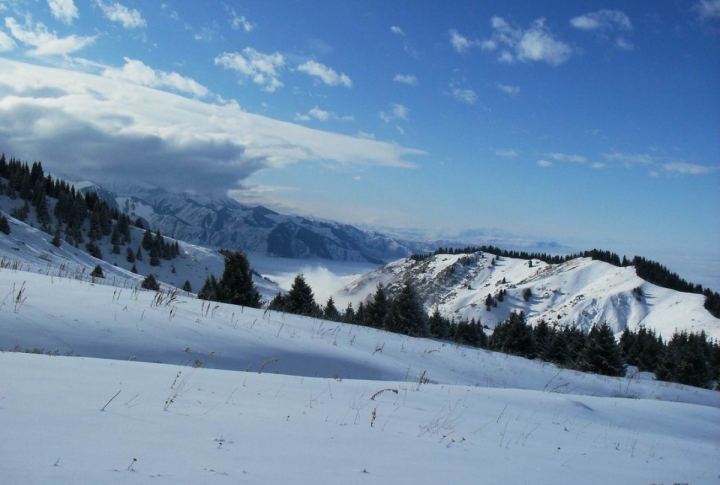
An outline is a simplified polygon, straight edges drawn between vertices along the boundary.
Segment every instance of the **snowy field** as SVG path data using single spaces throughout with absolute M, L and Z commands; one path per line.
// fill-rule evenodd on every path
M 5 483 L 173 483 L 363 483 L 420 483 L 675 484 L 717 484 L 720 473 L 720 396 L 719 392 L 654 381 L 639 373 L 630 378 L 609 378 L 560 369 L 556 366 L 426 339 L 415 339 L 362 327 L 200 301 L 188 295 L 142 291 L 5 268 L 0 269 L 0 390 L 0 417 L 4 438 L 0 447 L 0 482 Z

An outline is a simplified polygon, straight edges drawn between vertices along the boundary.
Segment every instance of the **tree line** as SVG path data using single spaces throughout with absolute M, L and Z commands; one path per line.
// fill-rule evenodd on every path
M 350 302 L 344 310 L 338 310 L 332 295 L 323 306 L 317 303 L 312 289 L 302 274 L 297 274 L 288 293 L 278 293 L 268 304 L 269 310 L 371 327 L 414 337 L 426 337 L 552 363 L 564 368 L 611 376 L 624 376 L 628 365 L 636 366 L 640 371 L 651 372 L 660 380 L 708 388 L 715 386 L 720 390 L 720 344 L 709 339 L 705 333 L 677 332 L 665 343 L 654 331 L 641 327 L 633 332 L 626 328 L 617 342 L 608 323 L 595 324 L 587 333 L 575 326 L 549 324 L 543 319 L 533 327 L 528 322 L 523 312 L 512 312 L 506 320 L 497 324 L 490 335 L 486 334 L 486 328 L 476 319 L 449 319 L 441 314 L 437 306 L 429 316 L 424 309 L 423 301 L 410 283 L 406 282 L 392 295 L 383 284 L 377 285 L 375 293 L 355 307 Z M 225 251 L 225 270 L 220 280 L 211 274 L 199 294 L 200 298 L 259 308 L 263 305 L 252 279 L 252 271 L 244 253 Z
M 130 271 L 138 273 L 135 262 L 144 260 L 146 251 L 150 266 L 160 266 L 163 260 L 172 260 L 180 255 L 179 241 L 166 239 L 159 230 L 153 232 L 139 217 L 133 222 L 128 215 L 111 206 L 95 192 L 82 192 L 69 183 L 45 173 L 41 162 L 35 162 L 31 165 L 14 158 L 8 159 L 3 153 L 0 157 L 0 192 L 12 200 L 22 200 L 23 204 L 12 209 L 8 215 L 25 222 L 33 209 L 38 228 L 52 236 L 51 243 L 57 247 L 67 244 L 78 248 L 82 246 L 87 253 L 98 259 L 106 259 L 98 243 L 108 237 L 111 254 L 121 255 L 125 246 L 125 260 L 133 265 Z M 131 247 L 133 227 L 146 231 L 136 249 Z M 11 229 L 6 218 L 3 214 L 0 218 L 0 231 L 8 235 Z

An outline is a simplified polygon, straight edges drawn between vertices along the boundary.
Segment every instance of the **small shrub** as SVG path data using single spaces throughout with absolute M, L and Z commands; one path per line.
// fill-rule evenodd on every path
M 144 289 L 152 290 L 156 291 L 160 290 L 160 285 L 156 278 L 153 274 L 149 274 L 149 275 L 145 277 L 145 278 L 141 284 L 141 287 Z

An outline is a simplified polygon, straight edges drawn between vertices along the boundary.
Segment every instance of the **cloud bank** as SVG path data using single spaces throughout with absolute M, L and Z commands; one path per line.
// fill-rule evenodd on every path
M 213 104 L 142 86 L 121 76 L 110 77 L 32 65 L 0 58 L 0 146 L 5 153 L 33 160 L 41 160 L 49 169 L 99 180 L 131 181 L 140 179 L 174 190 L 188 190 L 217 194 L 241 187 L 240 182 L 261 169 L 279 169 L 291 163 L 318 162 L 409 168 L 416 166 L 406 158 L 425 153 L 394 144 L 325 132 L 245 112 L 235 103 Z

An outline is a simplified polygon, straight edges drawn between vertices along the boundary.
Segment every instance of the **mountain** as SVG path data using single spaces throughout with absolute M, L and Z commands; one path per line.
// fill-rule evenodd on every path
M 654 329 L 667 340 L 675 330 L 704 331 L 712 338 L 720 339 L 720 319 L 713 317 L 703 306 L 705 296 L 666 289 L 647 282 L 636 275 L 634 266 L 620 267 L 587 258 L 577 258 L 561 264 L 548 264 L 542 261 L 498 257 L 489 253 L 476 252 L 471 254 L 435 255 L 419 261 L 410 258 L 396 261 L 360 277 L 346 286 L 342 293 L 342 297 L 362 299 L 373 293 L 378 283 L 387 286 L 390 293 L 398 291 L 405 281 L 411 282 L 423 299 L 428 311 L 436 307 L 448 318 L 478 319 L 489 328 L 506 319 L 513 310 L 524 311 L 530 323 L 536 323 L 543 319 L 550 323 L 577 325 L 587 330 L 595 324 L 606 322 L 619 334 L 626 326 L 635 331 L 641 325 Z M 488 295 L 493 302 L 487 307 Z M 502 289 L 504 296 L 499 298 Z
M 183 193 L 173 193 L 161 188 L 148 185 L 114 184 L 104 187 L 88 182 L 79 182 L 74 185 L 84 192 L 95 191 L 111 205 L 135 218 L 139 217 L 168 236 L 198 245 L 216 248 L 225 248 L 286 258 L 299 258 L 316 257 L 332 260 L 366 262 L 380 264 L 410 255 L 426 246 L 397 240 L 374 231 L 364 231 L 350 225 L 295 216 L 283 215 L 261 206 L 249 207 L 229 198 L 214 198 Z

